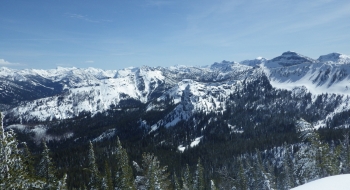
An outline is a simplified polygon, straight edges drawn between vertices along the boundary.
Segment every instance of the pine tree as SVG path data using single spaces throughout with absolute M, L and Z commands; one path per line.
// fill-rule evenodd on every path
M 268 173 L 264 167 L 263 163 L 262 162 L 261 155 L 260 151 L 256 149 L 256 156 L 255 167 L 254 167 L 257 173 L 256 175 L 257 177 L 257 183 L 259 188 L 264 189 L 271 190 L 275 189 L 272 187 L 275 185 L 270 185 L 274 183 L 272 179 L 271 175 L 274 175 L 269 173 Z
M 34 176 L 34 160 L 32 155 L 26 143 L 22 143 L 23 147 L 22 154 L 22 158 L 24 162 L 25 167 L 28 174 L 28 175 L 33 176 Z
M 204 169 L 201 164 L 200 159 L 198 159 L 197 168 L 195 174 L 195 176 L 193 182 L 193 189 L 196 190 L 203 190 L 205 186 L 204 181 Z
M 324 178 L 325 177 L 339 174 L 339 165 L 340 167 L 339 158 L 340 151 L 339 149 L 335 149 L 333 142 L 332 145 L 332 151 L 331 149 L 327 143 L 323 144 L 322 145 L 319 149 L 321 157 L 320 159 L 323 160 L 320 162 L 321 174 Z
M 67 174 L 64 174 L 62 179 L 58 182 L 57 189 L 58 190 L 68 190 L 67 183 L 66 182 L 67 178 Z
M 217 172 L 219 175 L 221 179 L 220 181 L 221 181 L 219 188 L 222 189 L 235 189 L 237 184 L 236 185 L 237 181 L 237 180 L 232 177 L 231 176 L 231 175 L 226 166 L 225 166 L 221 167 L 221 168 L 217 170 Z
M 105 173 L 106 185 L 106 189 L 111 190 L 113 190 L 113 182 L 112 177 L 111 170 L 107 161 L 105 163 Z
M 270 183 L 271 188 L 274 189 L 278 189 L 277 186 L 277 178 L 274 171 L 274 165 L 271 163 L 272 164 L 268 163 L 268 167 L 267 165 L 269 177 Z
M 318 168 L 316 162 L 316 149 L 306 145 L 304 145 L 300 147 L 298 152 L 296 152 L 295 159 L 294 170 L 296 178 L 296 182 L 298 186 L 299 185 L 306 183 L 310 181 L 318 178 Z
M 92 143 L 91 144 L 91 140 L 89 143 L 89 147 L 88 162 L 89 162 L 88 167 L 90 174 L 90 179 L 88 184 L 90 189 L 92 190 L 96 190 L 99 189 L 100 186 L 99 173 L 97 168 L 95 156 Z
M 104 190 L 108 190 L 109 188 L 107 184 L 107 182 L 106 177 L 102 177 L 101 184 L 101 189 Z
M 348 132 L 343 135 L 344 138 L 343 141 L 340 141 L 340 160 L 342 165 L 341 169 L 341 173 L 350 173 L 350 143 L 349 132 Z
M 303 184 L 309 181 L 320 178 L 320 170 L 319 166 L 321 160 L 319 152 L 319 149 L 321 145 L 319 134 L 316 132 L 311 124 L 306 124 L 305 125 L 306 121 L 301 121 L 305 124 L 298 124 L 296 128 L 300 131 L 299 138 L 304 141 L 308 142 L 308 144 L 301 146 L 299 150 L 296 154 L 295 162 L 294 167 L 294 171 L 296 175 L 298 184 Z
M 213 180 L 210 180 L 211 184 L 211 188 L 209 189 L 213 190 L 217 190 L 217 189 Z
M 261 181 L 258 174 L 258 167 L 256 166 L 256 162 L 252 156 L 250 156 L 246 158 L 246 166 L 247 164 L 246 170 L 248 182 L 247 185 L 249 189 L 258 189 L 262 188 L 260 186 Z
M 143 182 L 142 186 L 146 188 L 144 189 L 151 190 L 165 190 L 169 188 L 170 188 L 170 180 L 168 179 L 169 175 L 167 172 L 167 166 L 161 167 L 157 157 L 152 154 L 146 153 L 145 152 L 142 156 L 143 158 L 142 163 L 143 161 L 142 167 L 143 165 Z
M 18 147 L 18 143 L 12 130 L 5 132 L 3 127 L 2 116 L 0 112 L 0 189 L 27 189 L 35 187 L 41 187 L 42 183 L 29 175 L 25 162 L 23 160 L 24 158 L 20 154 Z
M 129 159 L 126 151 L 122 146 L 119 140 L 119 138 L 117 138 L 117 148 L 116 157 L 118 170 L 115 175 L 115 188 L 119 188 L 124 190 L 129 189 L 133 190 L 136 189 L 133 180 L 133 174 L 131 166 L 129 164 Z
M 39 168 L 38 172 L 39 176 L 43 178 L 45 183 L 44 188 L 45 189 L 55 189 L 57 186 L 57 182 L 58 182 L 55 176 L 55 167 L 54 167 L 50 157 L 49 154 L 49 150 L 45 142 L 42 142 L 44 150 L 43 151 L 41 154 L 41 159 L 39 164 Z
M 190 172 L 189 167 L 187 164 L 182 178 L 183 188 L 183 190 L 192 190 L 192 185 L 191 176 Z
M 176 173 L 174 173 L 173 178 L 174 190 L 181 190 L 182 189 L 179 183 L 178 179 L 176 175 Z
M 242 157 L 238 159 L 239 163 L 238 180 L 237 178 L 238 184 L 237 183 L 238 189 L 247 189 L 248 187 L 246 176 L 244 170 L 242 159 Z
M 284 184 L 286 189 L 292 189 L 290 188 L 294 187 L 294 178 L 293 173 L 294 171 L 293 166 L 293 162 L 291 156 L 291 152 L 290 147 L 288 147 L 286 143 L 285 143 L 283 147 L 285 151 L 283 165 L 283 184 Z
M 17 148 L 17 144 L 18 144 L 15 138 L 13 131 L 5 132 L 3 126 L 1 112 L 0 115 L 0 185 L 1 189 L 11 189 L 22 186 L 22 184 L 20 184 L 16 185 L 16 178 L 20 177 L 21 178 L 22 176 L 20 172 L 19 174 L 21 167 L 23 170 L 23 166 L 21 162 L 21 158 L 19 156 L 19 152 Z

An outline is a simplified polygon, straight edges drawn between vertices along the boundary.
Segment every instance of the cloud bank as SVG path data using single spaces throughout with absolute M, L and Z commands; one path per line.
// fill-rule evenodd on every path
M 3 59 L 0 59 L 0 66 L 18 66 L 22 65 L 18 63 L 12 63 L 7 61 Z

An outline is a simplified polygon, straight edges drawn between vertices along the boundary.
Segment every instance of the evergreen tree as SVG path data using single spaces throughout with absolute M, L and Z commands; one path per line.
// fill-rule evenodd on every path
M 237 180 L 236 180 L 232 177 L 230 176 L 230 172 L 228 170 L 226 166 L 225 166 L 221 168 L 216 172 L 219 174 L 221 183 L 219 184 L 219 188 L 222 189 L 234 189 L 236 188 L 236 184 Z
M 297 185 L 300 185 L 306 183 L 310 181 L 318 178 L 318 169 L 316 163 L 316 150 L 308 146 L 304 145 L 305 146 L 301 146 L 298 152 L 296 152 L 295 159 L 294 170 L 296 177 L 296 181 Z
M 143 177 L 142 184 L 143 188 L 147 189 L 148 190 L 166 190 L 170 188 L 170 181 L 168 178 L 169 174 L 167 172 L 167 166 L 161 167 L 159 162 L 157 158 L 153 154 L 145 153 L 141 156 L 143 157 L 142 163 L 143 162 L 142 167 L 143 165 L 143 174 L 142 179 Z
M 255 165 L 254 167 L 257 173 L 255 176 L 257 176 L 256 182 L 257 180 L 257 186 L 261 189 L 271 190 L 275 189 L 272 187 L 275 185 L 270 185 L 274 183 L 273 182 L 271 175 L 274 175 L 269 173 L 268 173 L 264 167 L 264 165 L 263 165 L 260 151 L 256 149 L 256 160 L 254 165 Z
M 97 168 L 95 156 L 93 146 L 90 140 L 89 145 L 88 164 L 88 169 L 90 173 L 90 179 L 88 184 L 90 189 L 91 190 L 95 190 L 99 189 L 100 185 L 99 173 Z
M 320 158 L 319 150 L 320 144 L 319 135 L 314 129 L 312 125 L 298 124 L 297 127 L 299 131 L 299 138 L 307 143 L 299 148 L 299 150 L 296 154 L 295 158 L 294 171 L 296 175 L 297 179 L 297 185 L 303 184 L 312 180 L 318 179 L 320 176 L 320 172 L 319 168 Z M 302 122 L 306 123 L 305 121 Z
M 126 151 L 122 146 L 119 140 L 119 138 L 117 138 L 117 150 L 116 154 L 117 166 L 117 171 L 115 177 L 115 188 L 119 188 L 124 190 L 129 189 L 133 190 L 136 189 L 133 180 L 133 174 L 131 166 L 129 164 L 129 159 Z
M 348 132 L 343 135 L 344 138 L 343 141 L 340 141 L 340 161 L 342 166 L 341 169 L 341 173 L 350 173 L 350 147 L 349 132 Z
M 278 189 L 277 186 L 277 178 L 274 171 L 274 166 L 271 162 L 271 164 L 268 163 L 268 167 L 267 165 L 269 177 L 271 189 Z
M 34 160 L 32 155 L 26 143 L 22 143 L 23 147 L 22 150 L 23 148 L 22 152 L 22 156 L 26 170 L 26 172 L 27 172 L 29 176 L 33 176 L 35 175 L 34 164 Z
M 105 177 L 104 177 L 106 182 L 106 186 L 105 189 L 109 190 L 113 190 L 113 182 L 112 177 L 111 170 L 107 161 L 105 163 Z
M 38 172 L 39 176 L 43 178 L 45 183 L 44 188 L 47 189 L 55 189 L 57 186 L 57 182 L 58 182 L 55 176 L 55 168 L 52 162 L 49 154 L 49 150 L 45 142 L 42 142 L 44 150 L 41 154 L 41 160 L 40 160 Z
M 237 185 L 238 189 L 246 189 L 248 188 L 246 176 L 244 170 L 242 158 L 241 156 L 238 160 L 239 164 L 239 168 L 237 180 Z
M 68 190 L 67 183 L 66 182 L 67 178 L 67 174 L 64 174 L 62 179 L 58 182 L 57 189 L 58 190 Z
M 328 144 L 327 143 L 323 143 L 319 149 L 319 151 L 321 156 L 320 166 L 319 165 L 320 168 L 322 177 L 326 177 L 328 176 L 335 175 L 339 174 L 340 171 L 339 166 L 340 166 L 339 159 L 340 150 L 339 149 L 335 149 L 334 144 L 332 146 L 332 151 L 330 148 Z
M 174 173 L 173 178 L 174 190 L 181 190 L 182 189 L 179 183 L 178 179 L 176 175 L 176 173 Z
M 27 177 L 24 164 L 20 156 L 18 148 L 18 144 L 13 131 L 5 132 L 3 126 L 1 112 L 0 115 L 0 189 L 18 189 L 27 187 Z
M 193 190 L 203 190 L 205 186 L 204 181 L 204 169 L 201 164 L 200 159 L 198 159 L 197 168 L 195 174 L 195 176 L 193 182 Z
M 101 189 L 104 190 L 108 190 L 109 188 L 107 182 L 106 177 L 102 177 L 101 184 Z
M 192 185 L 191 176 L 188 164 L 187 163 L 182 179 L 183 186 L 182 184 L 183 187 L 183 190 L 192 190 Z
M 211 184 L 210 189 L 213 190 L 217 190 L 217 189 L 213 180 L 210 180 Z
M 36 179 L 28 173 L 28 167 L 26 161 L 26 157 L 19 154 L 21 152 L 18 148 L 18 143 L 12 130 L 5 132 L 3 126 L 1 112 L 0 113 L 0 189 L 25 189 L 40 188 L 44 185 L 42 182 Z
M 290 147 L 288 147 L 286 143 L 285 143 L 283 147 L 284 151 L 285 151 L 284 155 L 283 168 L 283 181 L 282 179 L 285 189 L 291 189 L 293 186 L 294 188 L 294 178 L 293 173 L 294 171 L 293 166 L 293 162 L 291 156 L 291 152 Z

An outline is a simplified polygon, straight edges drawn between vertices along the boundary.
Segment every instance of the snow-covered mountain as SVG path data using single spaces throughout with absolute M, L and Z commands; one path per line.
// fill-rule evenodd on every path
M 338 53 L 329 53 L 331 54 L 324 55 L 319 57 L 318 60 L 318 61 L 323 62 L 328 62 L 340 64 L 349 64 L 350 62 L 350 56 L 345 55 Z
M 278 88 L 282 88 L 290 90 L 298 86 L 305 86 L 311 93 L 316 94 L 328 93 L 330 92 L 338 94 L 349 94 L 349 80 L 350 66 L 346 60 L 348 56 L 337 54 L 335 53 L 322 56 L 317 60 L 311 59 L 293 52 L 287 52 L 278 57 L 268 61 L 262 64 L 262 68 L 269 77 L 272 85 Z M 285 65 L 283 66 L 276 67 L 279 65 Z
M 249 81 L 259 81 L 263 77 L 267 77 L 271 85 L 276 88 L 310 92 L 314 95 L 333 93 L 343 96 L 343 109 L 348 109 L 346 96 L 350 94 L 350 57 L 337 53 L 320 56 L 317 60 L 289 51 L 277 57 L 269 60 L 260 57 L 254 60 L 246 60 L 239 63 L 235 62 L 224 61 L 203 67 L 175 66 L 167 68 L 161 67 L 153 67 L 127 68 L 120 70 L 104 70 L 92 68 L 83 69 L 77 68 L 60 68 L 49 70 L 37 70 L 33 69 L 21 70 L 15 70 L 2 67 L 0 71 L 0 107 L 4 112 L 8 123 L 26 123 L 30 121 L 40 122 L 61 119 L 67 119 L 76 117 L 83 113 L 88 113 L 94 115 L 112 109 L 120 109 L 124 107 L 131 107 L 141 104 L 147 105 L 147 111 L 162 110 L 162 102 L 171 100 L 176 106 L 163 120 L 149 124 L 154 131 L 159 125 L 172 126 L 182 120 L 186 120 L 189 116 L 198 111 L 222 113 L 226 108 L 225 102 L 229 95 L 242 89 L 242 83 Z

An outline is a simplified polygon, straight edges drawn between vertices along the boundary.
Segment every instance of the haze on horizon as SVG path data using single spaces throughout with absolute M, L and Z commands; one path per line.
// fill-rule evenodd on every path
M 50 69 L 58 66 L 83 68 L 90 67 L 105 69 L 121 69 L 126 67 L 146 65 L 151 66 L 192 65 L 208 65 L 221 60 L 240 61 L 247 59 L 253 59 L 259 56 L 270 59 L 279 55 L 283 52 L 291 50 L 315 59 L 319 56 L 333 52 L 337 52 L 350 55 L 350 2 L 345 0 L 324 0 L 302 1 L 273 0 L 251 1 L 239 0 L 235 1 L 225 0 L 214 1 L 204 0 L 185 1 L 165 0 L 119 1 L 108 0 L 104 1 L 81 0 L 71 1 L 66 0 L 56 1 L 36 1 L 18 0 L 16 1 L 4 1 L 0 7 L 0 67 L 4 66 L 19 69 L 25 68 Z

